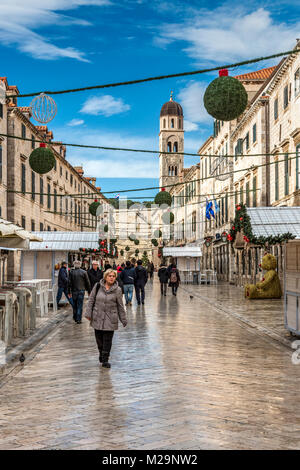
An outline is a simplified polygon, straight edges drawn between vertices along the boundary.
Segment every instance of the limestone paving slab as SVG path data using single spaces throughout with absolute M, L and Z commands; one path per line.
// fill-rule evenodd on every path
M 99 366 L 94 334 L 87 321 L 77 326 L 69 316 L 58 328 L 55 334 L 21 370 L 0 388 L 0 449 L 232 449 L 294 449 L 300 447 L 300 427 L 299 390 L 300 366 L 292 364 L 290 351 L 282 345 L 265 339 L 252 328 L 245 326 L 214 308 L 205 298 L 214 299 L 220 304 L 224 292 L 227 308 L 237 309 L 246 315 L 254 315 L 254 309 L 247 310 L 250 302 L 243 302 L 239 293 L 234 297 L 233 291 L 221 286 L 188 286 L 196 294 L 192 300 L 186 288 L 179 288 L 176 298 L 168 292 L 167 297 L 161 297 L 158 282 L 148 282 L 146 305 L 127 307 L 129 323 L 125 329 L 121 326 L 114 338 L 111 359 L 112 368 L 108 371 Z M 271 329 L 273 323 L 269 317 L 273 310 L 264 304 L 259 315 Z M 279 313 L 274 328 L 279 332 Z

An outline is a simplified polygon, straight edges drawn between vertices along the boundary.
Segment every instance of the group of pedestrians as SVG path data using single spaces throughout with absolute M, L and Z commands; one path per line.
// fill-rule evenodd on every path
M 180 279 L 180 275 L 175 263 L 173 262 L 167 267 L 166 265 L 162 263 L 158 271 L 158 275 L 160 283 L 161 290 L 161 294 L 165 296 L 167 295 L 167 290 L 168 284 L 172 289 L 172 293 L 175 297 L 176 296 L 178 287 L 181 280 Z
M 73 319 L 78 325 L 82 320 L 82 313 L 85 290 L 89 295 L 85 315 L 94 329 L 99 353 L 99 362 L 106 368 L 110 368 L 109 358 L 113 339 L 114 331 L 118 329 L 119 320 L 125 328 L 127 324 L 127 319 L 123 301 L 124 293 L 126 305 L 132 305 L 133 290 L 135 289 L 138 306 L 145 303 L 145 287 L 148 277 L 152 278 L 154 270 L 154 264 L 145 270 L 140 259 L 135 265 L 128 261 L 125 266 L 113 266 L 118 269 L 113 269 L 109 263 L 104 266 L 104 273 L 100 268 L 98 262 L 94 260 L 90 269 L 86 270 L 81 268 L 81 261 L 74 261 L 74 268 L 68 273 L 67 263 L 63 262 L 59 272 L 58 281 L 57 304 L 59 305 L 63 292 L 73 308 Z M 161 285 L 161 293 L 165 296 L 168 283 L 172 288 L 172 292 L 175 296 L 180 280 L 180 276 L 175 264 L 171 263 L 169 267 L 161 264 L 158 274 Z
M 147 270 L 142 266 L 142 261 L 138 259 L 136 267 L 129 261 L 127 261 L 124 269 L 120 272 L 119 277 L 123 285 L 123 290 L 124 292 L 126 305 L 132 305 L 133 292 L 135 288 L 137 303 L 139 305 L 144 304 L 145 300 L 145 286 L 147 282 L 148 278 Z

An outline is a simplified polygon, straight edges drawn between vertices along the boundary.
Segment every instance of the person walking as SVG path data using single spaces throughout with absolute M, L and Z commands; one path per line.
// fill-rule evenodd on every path
M 169 273 L 169 279 L 170 285 L 172 288 L 172 294 L 176 296 L 177 291 L 180 281 L 180 277 L 179 272 L 177 268 L 175 263 L 174 263 L 168 268 L 170 268 Z
M 133 267 L 132 266 L 130 261 L 126 261 L 126 265 L 122 272 L 120 274 L 120 278 L 124 285 L 124 290 L 126 305 L 132 305 L 132 301 L 134 284 L 136 275 L 135 272 L 135 268 Z
M 162 295 L 166 296 L 167 292 L 167 287 L 169 278 L 167 266 L 163 263 L 162 263 L 158 271 L 158 275 L 160 283 L 161 289 L 161 295 Z
M 150 279 L 152 279 L 154 271 L 154 265 L 152 261 L 150 264 Z
M 74 261 L 74 269 L 70 270 L 69 281 L 69 293 L 70 291 L 72 296 L 73 302 L 73 318 L 76 323 L 79 324 L 81 323 L 82 315 L 82 311 L 85 291 L 86 289 L 90 295 L 91 289 L 89 278 L 87 272 L 80 268 L 82 262 L 78 261 Z
M 118 329 L 118 319 L 126 328 L 127 322 L 126 313 L 124 308 L 121 289 L 116 281 L 117 275 L 116 271 L 109 269 L 104 274 L 103 279 L 95 285 L 89 297 L 85 314 L 85 317 L 89 320 L 92 327 L 94 328 L 96 340 L 99 352 L 99 362 L 102 363 L 102 367 L 110 368 L 109 358 L 111 350 L 112 342 L 114 331 Z
M 64 293 L 69 303 L 73 306 L 73 301 L 71 297 L 69 296 L 68 287 L 69 278 L 67 268 L 67 262 L 63 261 L 60 268 L 58 276 L 58 288 L 56 300 L 58 310 L 60 308 L 59 303 L 61 299 L 63 293 Z
M 92 267 L 87 271 L 91 287 L 91 291 L 93 289 L 94 285 L 98 282 L 103 278 L 103 274 L 101 270 L 99 269 L 99 265 L 98 261 L 94 260 L 92 262 Z
M 145 298 L 145 286 L 147 282 L 148 279 L 148 275 L 146 270 L 142 265 L 142 260 L 138 260 L 137 262 L 137 266 L 135 269 L 135 291 L 138 305 L 143 304 L 144 304 Z

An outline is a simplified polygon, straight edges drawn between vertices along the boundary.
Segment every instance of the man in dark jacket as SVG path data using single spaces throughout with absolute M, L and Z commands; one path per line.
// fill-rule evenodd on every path
M 98 282 L 103 278 L 103 274 L 101 270 L 99 269 L 99 265 L 98 261 L 94 260 L 92 262 L 92 267 L 87 271 L 91 287 L 91 291 L 93 289 L 94 285 Z
M 138 306 L 142 301 L 142 304 L 144 304 L 145 296 L 145 289 L 144 289 L 147 282 L 148 276 L 146 269 L 142 266 L 142 260 L 138 260 L 137 262 L 137 266 L 135 269 L 136 278 L 135 279 L 135 289 Z
M 88 277 L 87 272 L 80 268 L 82 262 L 78 261 L 74 261 L 74 269 L 70 271 L 69 280 L 69 290 L 72 294 L 73 304 L 73 318 L 76 323 L 79 324 L 81 323 L 82 315 L 82 311 L 85 291 L 86 289 L 90 295 L 91 289 L 90 282 Z
M 62 265 L 59 272 L 58 279 L 58 288 L 56 300 L 58 309 L 59 307 L 59 303 L 61 299 L 63 293 L 64 293 L 69 303 L 73 306 L 73 301 L 71 297 L 69 297 L 68 290 L 68 278 L 67 263 L 62 261 Z
M 126 266 L 122 272 L 120 274 L 120 278 L 122 281 L 124 286 L 124 290 L 126 305 L 132 305 L 132 300 L 134 284 L 136 275 L 135 272 L 135 268 L 131 266 L 131 262 L 130 261 L 126 261 Z
M 162 263 L 158 271 L 158 276 L 160 281 L 161 289 L 161 294 L 165 296 L 166 296 L 167 290 L 168 281 L 169 277 L 168 270 L 167 266 L 163 263 Z

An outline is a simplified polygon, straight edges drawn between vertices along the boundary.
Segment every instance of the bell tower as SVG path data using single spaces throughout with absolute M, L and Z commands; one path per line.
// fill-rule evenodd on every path
M 161 153 L 159 154 L 160 161 L 160 176 L 159 183 L 161 187 L 179 182 L 179 176 L 184 166 L 184 156 L 179 154 L 176 155 L 177 152 L 184 152 L 184 142 L 183 111 L 181 105 L 173 100 L 173 92 L 171 92 L 170 100 L 161 107 L 160 118 L 159 149 Z

